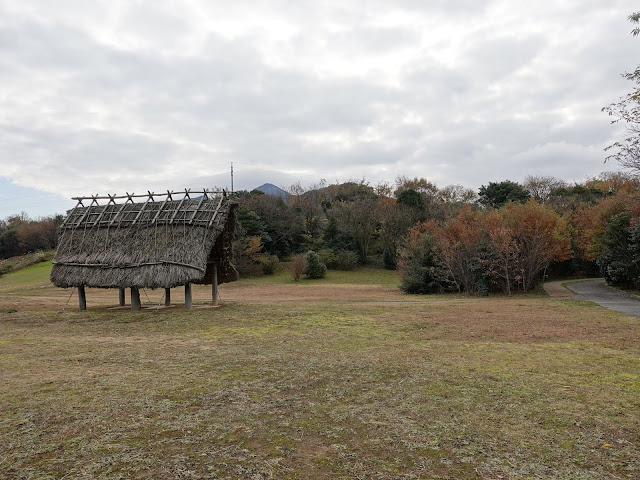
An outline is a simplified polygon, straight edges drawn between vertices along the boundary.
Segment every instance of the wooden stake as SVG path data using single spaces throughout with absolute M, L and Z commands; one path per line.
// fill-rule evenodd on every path
M 217 274 L 217 265 L 215 264 L 213 265 L 212 282 L 212 305 L 217 306 L 218 304 L 218 293 L 217 289 L 218 285 Z
M 165 303 L 164 301 L 165 306 L 170 306 L 171 302 L 171 289 L 169 288 L 165 288 Z
M 123 288 L 119 288 L 119 304 L 120 306 L 124 306 L 125 304 L 125 289 Z
M 191 310 L 192 308 L 192 296 L 191 283 L 186 283 L 185 286 L 185 309 L 187 310 Z
M 136 311 L 140 309 L 141 305 L 139 289 L 134 287 L 131 287 L 131 307 L 132 311 Z
M 86 296 L 85 287 L 83 286 L 79 286 L 78 289 L 79 308 L 81 311 L 87 309 L 86 302 Z

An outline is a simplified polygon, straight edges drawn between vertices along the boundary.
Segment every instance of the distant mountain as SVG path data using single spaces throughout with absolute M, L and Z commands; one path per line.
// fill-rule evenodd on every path
M 267 195 L 283 197 L 281 198 L 286 199 L 288 196 L 287 192 L 280 188 L 270 183 L 266 183 L 254 189 L 255 190 L 261 191 Z

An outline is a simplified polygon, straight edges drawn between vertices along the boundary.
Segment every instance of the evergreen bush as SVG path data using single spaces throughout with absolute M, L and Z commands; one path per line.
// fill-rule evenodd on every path
M 312 278 L 321 278 L 325 277 L 327 269 L 326 265 L 320 261 L 320 259 L 317 253 L 311 250 L 306 254 L 306 267 L 303 272 L 307 277 Z

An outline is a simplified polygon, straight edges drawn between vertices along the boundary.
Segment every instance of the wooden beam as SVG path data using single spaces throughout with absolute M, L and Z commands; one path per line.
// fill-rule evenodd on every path
M 55 265 L 74 266 L 78 266 L 90 268 L 103 268 L 101 269 L 109 268 L 120 269 L 133 268 L 137 268 L 141 266 L 162 265 L 175 265 L 187 267 L 200 271 L 203 273 L 207 270 L 205 269 L 194 265 L 178 262 L 169 261 L 136 263 L 128 264 L 116 265 L 92 263 L 84 263 L 62 262 L 51 261 Z
M 213 215 L 210 220 L 208 226 L 208 228 L 210 228 L 214 222 L 219 211 L 222 205 L 224 198 L 225 197 L 221 197 L 217 207 L 213 214 Z
M 78 219 L 74 226 L 75 227 L 80 226 L 82 222 L 89 213 L 91 209 L 91 206 L 88 207 L 84 207 L 85 209 L 79 220 Z
M 206 193 L 204 193 L 201 198 L 194 212 L 192 217 L 189 222 L 189 225 L 191 225 L 195 219 L 198 212 L 200 208 L 205 200 L 206 199 L 208 200 Z
M 81 201 L 78 201 L 78 202 L 71 212 L 65 217 L 61 225 L 60 224 L 60 228 L 64 228 L 75 213 L 79 205 L 82 205 Z
M 150 201 L 153 201 L 153 198 L 150 192 L 149 193 L 149 197 L 141 207 L 140 211 L 137 214 L 137 215 L 132 223 L 132 225 L 135 225 L 138 220 L 141 216 L 145 209 L 145 208 Z
M 114 215 L 109 223 L 109 225 L 112 225 L 125 208 L 127 204 L 127 202 L 123 203 L 118 211 L 115 216 Z
M 192 308 L 192 294 L 191 283 L 186 283 L 185 286 L 185 309 L 187 310 L 191 310 Z
M 212 305 L 217 306 L 218 304 L 218 283 L 217 268 L 217 264 L 215 263 L 213 264 L 212 281 Z
M 125 289 L 123 288 L 119 288 L 119 304 L 120 306 L 124 306 L 125 304 Z
M 108 205 L 105 205 L 102 211 L 93 223 L 92 226 L 95 226 L 100 223 L 100 222 L 107 211 L 110 204 L 106 204 Z
M 180 210 L 187 196 L 185 195 L 180 201 L 180 202 L 176 208 L 169 222 L 169 224 L 173 224 L 173 222 Z
M 167 189 L 167 197 L 160 206 L 151 224 L 155 224 L 161 213 L 164 207 L 168 201 L 172 201 L 172 198 L 171 194 Z
M 132 311 L 136 311 L 140 309 L 141 305 L 139 289 L 134 287 L 131 287 L 131 307 Z
M 82 311 L 87 309 L 86 300 L 86 295 L 85 288 L 84 286 L 80 286 L 76 288 L 78 289 L 79 309 Z
M 165 288 L 165 303 L 164 301 L 165 306 L 170 306 L 171 302 L 171 289 L 169 288 Z

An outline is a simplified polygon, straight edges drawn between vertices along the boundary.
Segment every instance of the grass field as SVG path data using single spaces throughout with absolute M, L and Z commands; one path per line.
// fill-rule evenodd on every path
M 400 295 L 394 275 L 385 271 L 331 272 L 323 281 L 294 283 L 284 274 L 221 286 L 222 308 L 205 308 L 208 287 L 195 288 L 197 309 L 187 313 L 179 307 L 135 312 L 115 308 L 117 291 L 88 291 L 89 311 L 79 312 L 72 292 L 54 288 L 48 282 L 48 265 L 42 264 L 0 277 L 0 478 L 307 479 L 640 479 L 640 320 L 585 303 L 530 296 L 487 298 Z M 159 303 L 160 292 L 148 292 L 149 303 Z

